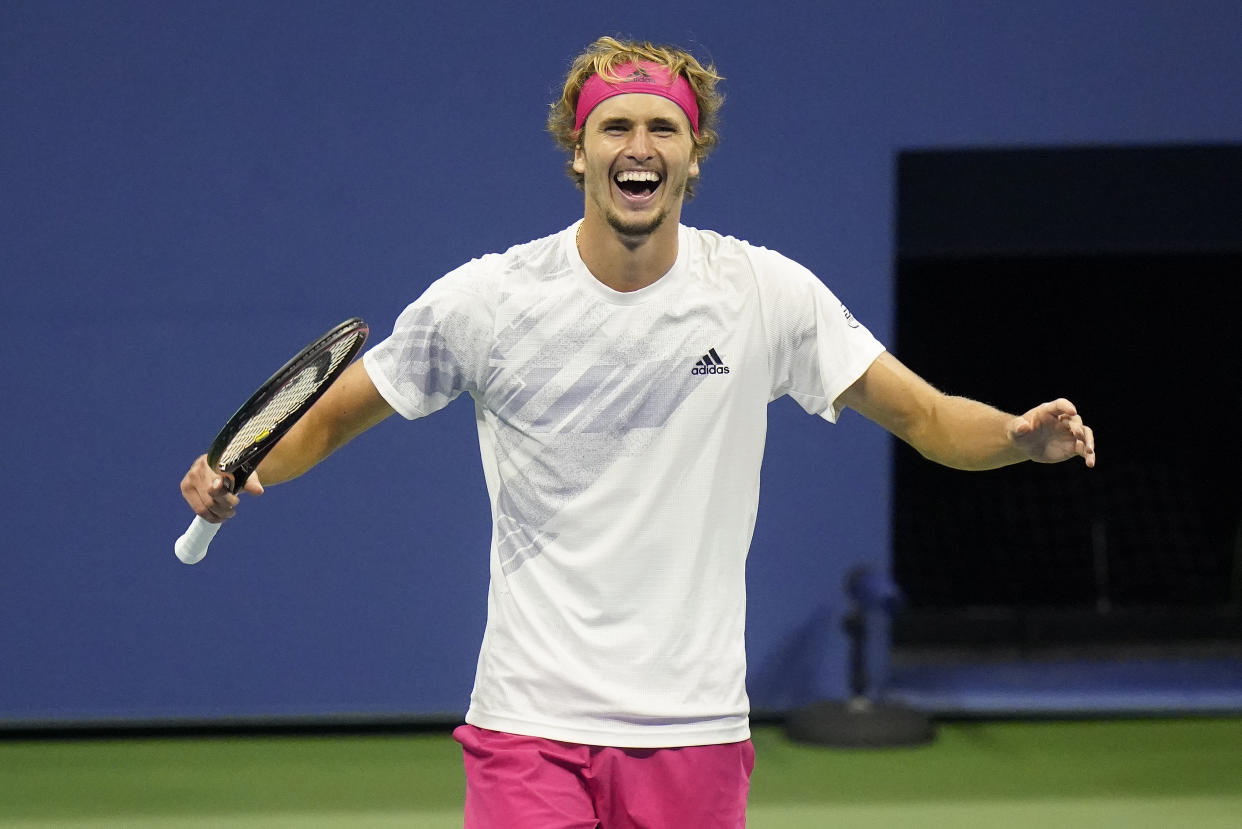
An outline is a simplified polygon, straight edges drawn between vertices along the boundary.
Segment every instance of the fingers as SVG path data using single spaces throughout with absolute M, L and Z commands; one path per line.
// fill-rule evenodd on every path
M 1073 454 L 1083 458 L 1088 468 L 1094 468 L 1096 461 L 1095 443 L 1093 430 L 1083 422 L 1072 403 L 1063 398 L 1045 405 L 1056 407 L 1058 412 L 1057 419 L 1059 424 L 1067 428 L 1075 441 Z
M 1037 405 L 1018 418 L 1018 422 L 1013 428 L 1016 435 L 1020 436 L 1028 434 L 1050 423 L 1057 423 L 1064 419 L 1077 415 L 1076 407 L 1068 400 L 1064 398 L 1057 399 Z
M 183 497 L 195 514 L 212 523 L 219 523 L 233 516 L 240 499 L 230 491 L 231 480 L 211 469 L 204 455 L 197 459 L 183 478 L 180 486 Z
M 1059 398 L 1044 404 L 1042 408 L 1046 407 L 1052 412 L 1059 416 L 1070 415 L 1070 416 L 1077 415 L 1077 410 L 1074 404 L 1066 398 Z
M 1017 420 L 1011 431 L 1015 438 L 1025 439 L 1030 447 L 1031 457 L 1041 462 L 1058 462 L 1077 456 L 1082 458 L 1090 469 L 1096 465 L 1096 450 L 1093 430 L 1084 423 L 1074 404 L 1065 398 L 1058 398 L 1035 407 Z
M 1060 422 L 1077 416 L 1077 410 L 1072 402 L 1064 398 L 1054 400 L 1041 404 L 1027 413 L 1027 418 L 1037 423 L 1042 420 L 1050 420 L 1056 422 Z
M 1077 454 L 1083 457 L 1088 468 L 1094 468 L 1096 461 L 1094 434 L 1091 428 L 1081 423 L 1081 419 L 1079 418 L 1080 431 L 1074 433 L 1077 439 L 1075 450 Z

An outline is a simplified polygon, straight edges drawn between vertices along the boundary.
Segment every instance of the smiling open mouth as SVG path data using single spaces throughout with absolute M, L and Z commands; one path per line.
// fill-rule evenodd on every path
M 650 196 L 657 190 L 661 183 L 661 178 L 659 174 L 653 171 L 642 171 L 633 170 L 619 172 L 614 179 L 617 185 L 626 195 L 637 198 Z

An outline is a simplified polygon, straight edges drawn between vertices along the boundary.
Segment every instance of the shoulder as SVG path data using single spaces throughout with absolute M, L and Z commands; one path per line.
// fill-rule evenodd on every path
M 810 270 L 791 258 L 768 247 L 712 231 L 685 228 L 684 240 L 688 241 L 692 252 L 691 267 L 698 281 L 718 290 L 723 289 L 749 297 L 755 302 L 754 307 L 765 315 L 810 319 L 815 305 L 824 301 L 824 294 L 830 294 L 825 284 Z
M 489 253 L 476 257 L 449 272 L 442 279 L 465 284 L 473 284 L 492 279 L 498 279 L 512 273 L 556 271 L 564 267 L 564 246 L 567 229 L 544 237 L 512 246 L 501 252 Z
M 773 249 L 728 235 L 709 230 L 685 227 L 685 237 L 692 244 L 696 257 L 708 266 L 723 267 L 731 266 L 744 268 L 750 271 L 763 282 L 774 279 L 791 279 L 795 282 L 809 280 L 820 281 L 811 271 L 791 258 Z
M 686 228 L 705 271 L 730 274 L 726 278 L 736 285 L 748 283 L 772 332 L 789 331 L 799 335 L 822 321 L 870 335 L 852 315 L 846 306 L 820 276 L 801 263 L 773 249 L 712 231 Z
M 424 298 L 435 300 L 451 295 L 466 296 L 489 303 L 500 293 L 515 290 L 525 281 L 540 282 L 568 270 L 568 261 L 564 251 L 565 230 L 541 238 L 515 245 L 501 252 L 488 253 L 465 262 L 433 282 L 424 293 Z

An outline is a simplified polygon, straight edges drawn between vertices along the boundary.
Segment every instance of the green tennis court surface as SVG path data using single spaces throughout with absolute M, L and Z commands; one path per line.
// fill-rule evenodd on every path
M 753 829 L 909 827 L 1127 827 L 1242 827 L 1242 718 L 1132 721 L 954 723 L 942 725 L 935 744 L 910 750 L 845 751 L 795 745 L 772 726 L 756 729 L 757 767 L 753 780 L 749 826 Z M 458 749 L 447 733 L 372 736 L 266 736 L 92 740 L 13 740 L 0 742 L 0 825 L 7 827 L 147 827 L 245 829 L 299 827 L 411 827 L 421 829 L 459 827 L 463 783 Z

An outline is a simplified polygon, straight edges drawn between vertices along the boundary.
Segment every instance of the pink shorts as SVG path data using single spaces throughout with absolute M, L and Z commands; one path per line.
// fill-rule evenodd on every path
M 466 776 L 465 829 L 726 829 L 744 828 L 749 779 L 755 762 L 751 741 L 718 745 L 652 749 L 625 749 L 591 746 L 509 734 L 464 725 L 454 730 L 454 738 L 462 745 Z

